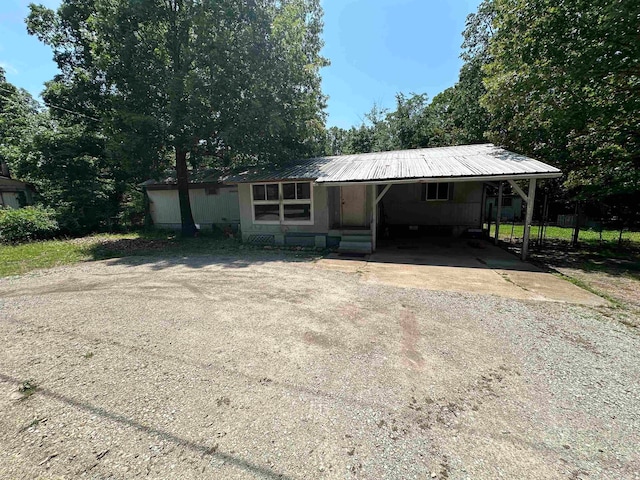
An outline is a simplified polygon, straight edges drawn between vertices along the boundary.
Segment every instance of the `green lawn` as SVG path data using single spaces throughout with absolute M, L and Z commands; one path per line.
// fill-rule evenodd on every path
M 264 253 L 265 247 L 243 245 L 238 240 L 222 238 L 202 233 L 198 238 L 182 238 L 173 232 L 159 232 L 118 234 L 99 234 L 76 239 L 41 241 L 18 245 L 0 245 L 0 276 L 19 275 L 33 270 L 71 264 L 79 262 L 131 256 L 156 255 L 169 255 L 236 254 L 242 249 L 242 256 L 250 256 L 258 252 Z M 300 257 L 307 257 L 317 255 L 314 250 L 305 250 L 285 249 L 284 254 Z M 274 254 L 283 252 L 274 248 Z
M 573 229 L 571 228 L 548 226 L 545 232 L 545 238 L 551 240 L 557 240 L 572 241 Z M 513 236 L 514 239 L 523 237 L 524 225 L 513 225 L 506 223 L 501 225 L 500 230 L 500 238 L 507 240 Z M 579 234 L 579 241 L 594 244 L 600 242 L 600 232 L 588 229 L 582 229 Z M 640 246 L 640 232 L 634 232 L 624 231 L 622 237 L 623 242 L 627 244 L 631 243 Z M 616 230 L 602 230 L 602 241 L 605 243 L 617 243 L 620 233 Z M 531 226 L 531 239 L 537 239 L 539 232 L 539 226 Z M 491 224 L 491 236 L 493 237 L 495 233 L 495 224 Z

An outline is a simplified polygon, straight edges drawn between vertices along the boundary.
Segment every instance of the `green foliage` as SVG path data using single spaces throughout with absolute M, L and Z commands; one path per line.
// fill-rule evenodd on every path
M 37 103 L 33 99 L 28 92 L 17 88 L 5 80 L 4 70 L 0 66 L 0 163 L 4 162 L 9 166 L 10 170 L 16 168 L 28 147 L 28 142 L 38 125 L 40 116 Z
M 39 206 L 32 206 L 18 209 L 0 209 L 0 243 L 18 243 L 54 237 L 53 236 L 60 231 L 54 210 L 44 208 Z
M 122 197 L 120 211 L 118 215 L 118 224 L 123 227 L 127 228 L 142 227 L 145 223 L 145 216 L 147 208 L 147 201 L 146 194 L 139 189 L 132 188 L 125 192 Z
M 35 185 L 39 193 L 41 202 L 48 207 L 54 209 L 57 213 L 61 231 L 68 234 L 77 235 L 107 227 L 111 219 L 117 215 L 119 198 L 116 189 L 116 181 L 105 156 L 104 147 L 104 138 L 80 125 L 66 127 L 51 121 L 50 128 L 40 130 L 33 138 L 30 154 L 21 162 L 18 174 Z
M 173 231 L 154 231 L 120 234 L 103 234 L 67 240 L 55 240 L 39 241 L 16 245 L 0 245 L 0 276 L 19 275 L 36 269 L 47 268 L 87 261 L 134 256 L 148 256 L 159 255 L 182 259 L 186 255 L 215 255 L 240 258 L 244 260 L 254 257 L 263 259 L 267 256 L 277 257 L 316 258 L 319 254 L 313 249 L 305 249 L 285 247 L 267 250 L 258 246 L 244 245 L 236 239 L 223 238 L 212 233 L 204 232 L 196 238 L 182 238 Z M 158 261 L 158 258 L 152 258 L 150 262 Z
M 635 2 L 599 0 L 560 2 L 548 0 L 494 0 L 495 12 L 494 33 L 489 42 L 490 63 L 485 67 L 487 92 L 482 101 L 493 115 L 490 138 L 515 150 L 558 163 L 567 174 L 566 186 L 572 189 L 578 198 L 600 200 L 616 195 L 620 196 L 637 194 L 640 187 L 640 45 L 638 41 L 638 8 Z M 628 205 L 635 201 L 628 197 Z
M 36 392 L 39 388 L 36 382 L 33 379 L 23 380 L 18 389 L 18 392 L 22 395 L 21 400 L 27 399 Z
M 274 163 L 317 153 L 322 136 L 324 119 L 324 97 L 321 93 L 319 69 L 328 62 L 320 56 L 322 16 L 319 0 L 270 0 L 263 2 L 172 0 L 160 2 L 156 0 L 98 0 L 87 2 L 64 0 L 56 12 L 32 4 L 27 29 L 52 48 L 61 73 L 49 84 L 44 100 L 77 111 L 79 105 L 84 116 L 102 120 L 99 128 L 108 140 L 106 147 L 124 172 L 150 176 L 162 168 L 169 152 L 175 156 L 184 232 L 193 233 L 194 228 L 187 192 L 187 159 L 221 159 L 225 165 Z M 59 117 L 67 118 L 63 110 Z

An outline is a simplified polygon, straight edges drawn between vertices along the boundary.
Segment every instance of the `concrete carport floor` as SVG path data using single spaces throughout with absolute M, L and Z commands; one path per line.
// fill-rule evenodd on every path
M 433 239 L 417 241 L 398 241 L 379 246 L 375 253 L 361 259 L 333 254 L 317 262 L 318 268 L 360 273 L 364 282 L 377 283 L 406 288 L 418 288 L 430 290 L 464 292 L 495 295 L 503 297 L 526 300 L 553 301 L 594 306 L 608 305 L 604 299 L 516 257 L 484 240 L 448 239 Z

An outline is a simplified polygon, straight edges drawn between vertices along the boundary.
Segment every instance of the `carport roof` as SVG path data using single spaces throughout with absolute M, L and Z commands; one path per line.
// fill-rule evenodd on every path
M 490 144 L 430 148 L 311 158 L 277 168 L 266 168 L 250 170 L 227 178 L 224 182 L 237 183 L 294 180 L 314 180 L 318 183 L 326 184 L 359 183 L 396 183 L 426 181 L 447 181 L 498 180 L 533 178 L 553 178 L 561 176 L 561 170 L 542 162 L 504 149 Z

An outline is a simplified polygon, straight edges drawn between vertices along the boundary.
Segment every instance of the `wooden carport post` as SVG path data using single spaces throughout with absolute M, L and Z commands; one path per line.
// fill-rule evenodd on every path
M 378 196 L 378 184 L 372 184 L 372 198 L 373 202 L 372 209 L 373 209 L 372 214 L 371 230 L 372 242 L 372 251 L 376 251 L 377 243 L 377 227 L 378 205 L 380 201 L 387 192 L 391 186 L 391 184 L 387 184 L 381 193 Z
M 502 180 L 499 184 L 498 202 L 497 207 L 495 235 L 495 239 L 494 242 L 497 246 L 499 242 L 499 234 L 501 219 L 501 214 L 503 199 L 503 183 Z
M 524 228 L 522 252 L 522 260 L 526 260 L 528 255 L 530 234 L 530 227 L 532 221 L 536 187 L 536 178 L 530 179 L 528 195 L 526 195 L 520 187 L 512 180 L 508 180 L 513 189 L 520 195 L 527 205 Z

